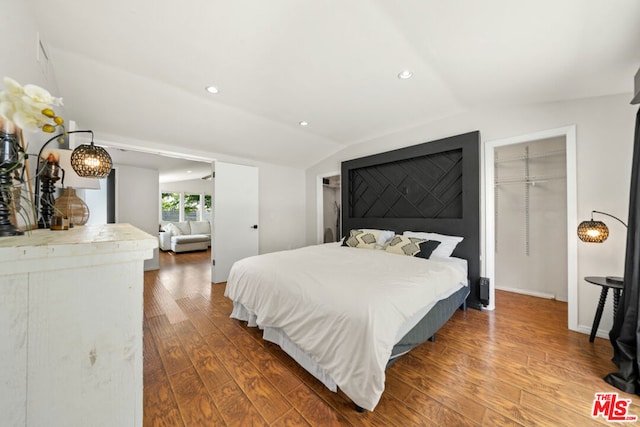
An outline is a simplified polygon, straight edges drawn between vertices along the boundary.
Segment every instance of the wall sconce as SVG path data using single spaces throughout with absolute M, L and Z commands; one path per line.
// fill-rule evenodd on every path
M 609 230 L 605 223 L 601 221 L 594 221 L 593 214 L 596 213 L 611 217 L 615 219 L 628 228 L 627 224 L 620 219 L 610 214 L 604 212 L 593 210 L 591 213 L 591 219 L 588 221 L 584 221 L 579 224 L 577 231 L 578 236 L 582 241 L 592 243 L 601 243 L 605 241 L 609 234 Z

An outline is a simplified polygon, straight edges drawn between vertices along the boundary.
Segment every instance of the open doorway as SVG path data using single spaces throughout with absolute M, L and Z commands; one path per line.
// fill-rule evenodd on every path
M 566 215 L 566 149 L 565 138 L 561 136 L 552 138 L 496 147 L 494 152 L 495 250 L 495 285 L 496 289 L 567 302 L 567 249 L 564 238 L 567 234 Z
M 558 162 L 564 162 L 564 195 L 566 199 L 565 223 L 562 250 L 566 257 L 566 298 L 568 305 L 568 328 L 576 331 L 578 326 L 577 309 L 577 244 L 575 234 L 577 222 L 576 126 L 570 126 L 505 139 L 486 142 L 484 149 L 484 187 L 485 209 L 485 274 L 490 280 L 490 303 L 487 309 L 495 309 L 496 267 L 496 248 L 497 237 L 496 213 L 499 205 L 507 201 L 500 199 L 500 193 L 495 191 L 496 183 L 501 184 L 499 172 L 496 178 L 496 151 L 499 159 L 501 147 L 515 146 L 515 150 L 523 150 L 526 146 L 533 147 L 537 141 L 556 141 L 558 150 L 564 155 L 556 161 L 556 167 Z M 526 234 L 530 237 L 533 231 L 527 228 L 527 220 L 531 224 L 531 218 L 526 218 L 526 197 L 523 197 L 521 208 L 524 213 L 519 227 L 524 237 L 522 251 L 527 252 Z M 520 177 L 515 179 L 524 191 L 526 183 L 530 191 L 535 179 L 531 180 L 531 170 L 529 170 L 529 179 L 526 179 L 526 169 L 524 169 Z M 531 294 L 548 294 L 538 296 L 547 296 L 550 292 L 544 291 L 524 291 Z M 526 149 L 519 156 L 524 160 L 531 155 L 530 147 L 528 155 Z M 546 174 L 548 179 L 554 174 L 545 172 L 544 167 L 539 173 L 541 177 Z M 531 212 L 531 195 L 529 191 L 529 215 Z M 503 180 L 502 184 L 508 185 L 508 180 Z M 538 232 L 547 233 L 546 229 Z
M 323 175 L 317 177 L 317 243 L 327 243 L 340 241 L 341 237 L 341 179 L 339 171 Z
M 341 218 L 341 198 L 340 175 L 329 176 L 323 179 L 323 242 L 327 243 L 339 241 L 341 236 L 340 228 Z

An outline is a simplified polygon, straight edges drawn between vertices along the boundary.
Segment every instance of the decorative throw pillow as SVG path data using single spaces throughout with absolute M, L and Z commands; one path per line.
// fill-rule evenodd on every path
M 210 224 L 208 221 L 190 221 L 191 234 L 211 234 L 210 231 L 211 231 Z
M 444 258 L 450 258 L 456 247 L 463 239 L 463 237 L 457 236 L 452 236 L 435 233 L 425 232 L 416 232 L 406 231 L 402 234 L 405 236 L 425 239 L 428 240 L 433 240 L 441 242 L 441 245 L 433 252 L 433 257 Z
M 395 235 L 394 231 L 387 230 L 373 229 L 362 229 L 362 231 L 372 233 L 376 238 L 376 244 L 375 249 L 383 249 L 388 243 Z
M 385 251 L 396 254 L 411 256 L 429 259 L 434 250 L 435 250 L 441 242 L 417 238 L 399 235 L 396 235 L 389 243 L 385 249 Z
M 183 235 L 188 235 L 192 234 L 189 221 L 184 221 L 182 222 L 175 222 L 173 223 L 180 231 L 182 236 Z
M 172 236 L 176 236 L 183 235 L 182 231 L 174 224 L 172 223 L 168 223 L 163 227 L 165 231 L 165 232 L 169 232 Z
M 374 233 L 366 231 L 360 230 L 351 230 L 349 236 L 345 236 L 342 246 L 346 246 L 350 247 L 361 248 L 374 249 L 376 245 L 377 241 L 377 237 Z

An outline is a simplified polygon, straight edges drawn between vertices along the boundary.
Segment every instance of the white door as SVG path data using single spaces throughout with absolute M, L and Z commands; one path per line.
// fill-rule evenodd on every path
M 258 202 L 258 168 L 254 167 L 215 161 L 214 166 L 214 171 L 212 253 L 212 282 L 217 283 L 226 281 L 233 263 L 241 259 L 258 254 L 258 219 L 259 215 Z

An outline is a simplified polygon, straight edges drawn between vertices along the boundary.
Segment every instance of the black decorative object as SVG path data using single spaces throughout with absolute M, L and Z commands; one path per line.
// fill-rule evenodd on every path
M 71 158 L 71 164 L 74 170 L 80 177 L 101 178 L 106 178 L 110 173 L 112 166 L 112 160 L 106 149 L 94 145 L 92 132 L 92 139 L 90 143 L 81 145 L 74 149 Z
M 615 219 L 628 228 L 626 224 L 620 219 L 610 214 L 604 212 L 593 210 L 591 213 L 591 219 L 588 221 L 582 221 L 579 225 L 577 231 L 578 236 L 582 241 L 590 243 L 602 243 L 608 238 L 609 230 L 605 223 L 601 221 L 594 221 L 593 214 L 596 213 L 608 216 Z
M 350 184 L 349 215 L 358 218 L 462 218 L 462 149 L 453 149 L 437 153 L 432 153 L 421 156 L 352 169 L 349 178 Z
M 61 178 L 61 169 L 59 165 L 58 160 L 52 152 L 46 159 L 40 159 L 40 162 L 38 166 L 38 176 L 42 185 L 41 190 L 42 194 L 39 201 L 40 207 L 40 216 L 38 222 L 38 228 L 49 228 L 54 209 L 54 201 L 55 183 Z
M 42 159 L 42 154 L 47 145 L 56 140 L 66 139 L 69 134 L 82 133 L 91 133 L 91 142 L 90 147 L 98 151 L 100 156 L 98 161 L 93 161 L 92 157 L 81 154 L 87 152 L 85 147 L 89 147 L 88 145 L 81 145 L 74 150 L 71 156 L 73 169 L 81 176 L 93 178 L 101 178 L 102 169 L 108 164 L 109 171 L 105 176 L 110 172 L 112 164 L 111 158 L 107 152 L 100 147 L 95 147 L 93 143 L 93 132 L 90 130 L 79 130 L 65 132 L 52 137 L 43 144 L 38 154 L 38 171 L 36 174 L 35 191 L 36 197 L 36 210 L 40 209 L 40 217 L 38 221 L 39 228 L 49 228 L 54 207 L 53 193 L 55 189 L 55 182 L 60 178 L 58 170 L 60 166 L 51 164 L 46 159 Z M 77 157 L 87 161 L 83 170 L 88 175 L 81 175 L 73 164 L 73 160 L 74 156 L 79 149 L 80 153 Z M 44 194 L 40 197 L 41 190 Z M 92 168 L 92 164 L 97 166 Z
M 467 302 L 473 308 L 481 308 L 479 285 L 480 277 L 480 204 L 479 199 L 480 133 L 476 131 L 460 135 L 348 161 L 342 163 L 342 235 L 348 235 L 351 229 L 371 228 L 389 230 L 399 233 L 406 231 L 427 231 L 465 237 L 457 247 L 453 255 L 467 260 L 470 285 L 470 292 Z
M 25 234 L 24 232 L 18 229 L 10 220 L 11 215 L 12 191 L 14 187 L 13 183 L 15 171 L 19 171 L 24 157 L 24 153 L 21 148 L 17 133 L 10 133 L 4 129 L 0 129 L 0 236 L 12 236 Z M 21 180 L 21 174 L 19 176 Z
M 640 308 L 640 200 L 638 196 L 640 190 L 640 109 L 636 117 L 631 179 L 627 237 L 622 297 L 622 305 L 615 315 L 613 327 L 609 335 L 614 351 L 613 360 L 619 371 L 605 376 L 606 382 L 626 392 L 640 394 L 640 353 L 638 345 L 638 332 L 640 328 L 639 312 Z

